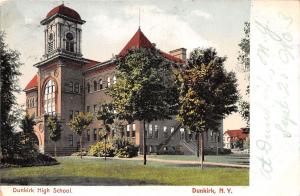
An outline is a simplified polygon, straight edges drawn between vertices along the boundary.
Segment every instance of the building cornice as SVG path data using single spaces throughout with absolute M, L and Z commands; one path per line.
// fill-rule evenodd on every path
M 55 54 L 49 58 L 46 59 L 42 61 L 35 64 L 34 63 L 35 68 L 36 66 L 37 68 L 46 63 L 48 63 L 54 60 L 55 60 L 60 57 L 63 58 L 69 59 L 72 60 L 83 63 L 88 63 L 89 61 L 81 57 L 80 58 L 72 56 L 73 55 L 69 55 L 60 53 L 57 53 Z

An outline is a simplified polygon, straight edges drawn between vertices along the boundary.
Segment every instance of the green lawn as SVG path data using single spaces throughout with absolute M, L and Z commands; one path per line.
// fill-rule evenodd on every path
M 62 157 L 57 160 L 62 164 L 51 166 L 18 168 L 0 169 L 1 174 L 0 178 L 2 184 L 40 185 L 249 185 L 249 169 L 219 168 L 206 167 L 202 172 L 199 167 L 188 165 L 180 165 L 155 162 L 148 161 L 147 166 L 142 165 L 142 161 L 120 160 L 107 160 L 106 162 L 102 159 L 85 158 L 81 160 L 77 157 Z
M 225 163 L 236 164 L 245 165 L 249 165 L 249 155 L 245 154 L 230 154 L 228 155 L 217 155 L 219 156 L 213 155 L 205 155 L 205 161 L 210 162 Z M 150 155 L 147 157 L 152 158 L 168 160 L 189 160 L 196 161 L 200 158 L 194 155 Z

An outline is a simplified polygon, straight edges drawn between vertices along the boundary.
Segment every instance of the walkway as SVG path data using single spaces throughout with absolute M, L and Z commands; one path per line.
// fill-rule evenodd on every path
M 186 164 L 195 165 L 200 165 L 200 159 L 199 161 L 185 160 L 169 160 L 153 158 L 147 157 L 147 161 L 152 161 L 164 163 L 177 164 L 188 165 Z M 223 167 L 240 168 L 249 168 L 249 165 L 245 165 L 233 164 L 226 163 L 208 162 L 204 161 L 204 166 L 210 166 Z M 139 157 L 127 158 L 109 157 L 106 158 L 108 159 L 124 160 L 141 161 L 143 160 L 143 156 L 137 156 Z M 104 159 L 104 157 L 93 157 L 94 158 L 100 158 Z M 92 157 L 88 157 L 91 158 L 93 158 Z

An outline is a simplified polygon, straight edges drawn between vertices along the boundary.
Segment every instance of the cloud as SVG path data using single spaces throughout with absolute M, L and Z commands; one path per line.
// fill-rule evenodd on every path
M 117 54 L 125 45 L 138 29 L 139 21 L 139 8 L 141 15 L 141 29 L 151 42 L 156 43 L 158 48 L 167 52 L 177 48 L 184 47 L 190 50 L 199 47 L 213 46 L 214 44 L 207 40 L 190 24 L 182 17 L 175 13 L 171 13 L 155 5 L 127 5 L 120 7 L 116 7 L 115 10 L 109 13 L 99 11 L 98 14 L 92 16 L 92 17 L 83 27 L 83 35 L 89 35 L 83 37 L 84 41 L 83 45 L 85 53 L 89 54 L 91 58 L 97 59 L 101 61 L 111 58 L 112 53 Z M 88 33 L 85 32 L 89 29 Z
M 208 13 L 200 10 L 194 10 L 190 13 L 195 16 L 200 17 L 207 19 L 207 20 L 212 18 L 211 14 Z

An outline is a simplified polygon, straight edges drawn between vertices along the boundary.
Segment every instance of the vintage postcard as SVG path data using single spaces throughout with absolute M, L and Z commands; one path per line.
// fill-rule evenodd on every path
M 143 0 L 139 1 L 79 0 L 52 1 L 48 0 L 0 0 L 1 92 L 1 134 L 0 195 L 79 195 L 86 194 L 135 195 L 139 194 L 184 195 L 300 195 L 300 168 L 299 105 L 300 5 L 299 1 L 174 0 L 158 1 Z

